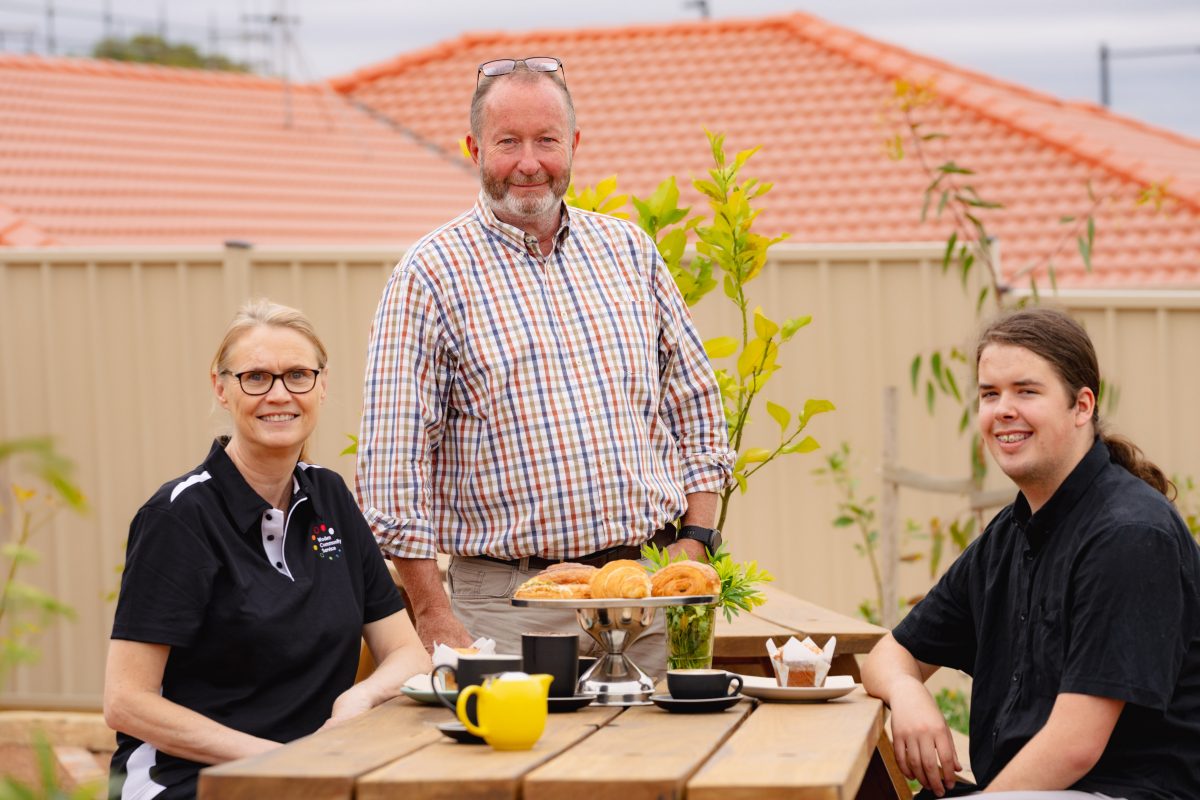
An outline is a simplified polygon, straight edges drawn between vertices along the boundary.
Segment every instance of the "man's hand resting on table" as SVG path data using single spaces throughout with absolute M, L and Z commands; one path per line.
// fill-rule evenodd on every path
M 894 750 L 898 766 L 905 776 L 917 781 L 940 797 L 955 785 L 955 773 L 962 769 L 955 749 L 950 731 L 940 710 L 924 684 L 914 678 L 897 679 L 889 698 Z

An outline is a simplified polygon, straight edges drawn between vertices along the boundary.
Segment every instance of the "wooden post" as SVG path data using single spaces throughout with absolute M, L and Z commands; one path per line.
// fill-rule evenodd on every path
M 882 393 L 882 488 L 880 502 L 880 528 L 882 591 L 880 615 L 883 626 L 891 630 L 898 622 L 898 601 L 897 576 L 899 560 L 899 534 L 898 485 L 892 476 L 898 464 L 898 405 L 897 390 L 895 386 L 885 386 Z

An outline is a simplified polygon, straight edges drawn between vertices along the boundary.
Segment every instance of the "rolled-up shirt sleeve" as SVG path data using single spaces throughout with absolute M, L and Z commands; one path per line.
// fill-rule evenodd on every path
M 711 365 L 687 308 L 665 264 L 650 241 L 651 252 L 645 255 L 653 265 L 654 293 L 661 321 L 659 340 L 659 372 L 661 387 L 660 415 L 667 424 L 679 447 L 684 493 L 719 492 L 733 484 L 732 474 L 735 456 L 728 443 L 728 429 L 720 394 Z
M 410 255 L 396 267 L 385 288 L 375 316 L 368 351 L 355 487 L 359 504 L 383 554 L 409 558 L 435 558 L 437 534 L 429 515 L 429 490 L 434 458 L 443 431 L 446 404 L 456 365 L 436 296 L 420 268 L 418 257 Z

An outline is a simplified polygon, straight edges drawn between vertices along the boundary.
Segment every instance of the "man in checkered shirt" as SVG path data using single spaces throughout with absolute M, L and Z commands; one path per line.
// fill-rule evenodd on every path
M 467 143 L 483 187 L 475 207 L 416 242 L 390 276 L 374 320 L 367 365 L 357 478 L 358 499 L 381 547 L 396 565 L 427 649 L 436 642 L 465 647 L 479 635 L 496 638 L 499 652 L 518 652 L 522 631 L 579 630 L 572 613 L 513 608 L 507 600 L 518 585 L 550 563 L 567 560 L 599 565 L 616 558 L 634 558 L 648 540 L 699 559 L 721 541 L 714 526 L 718 494 L 730 481 L 733 462 L 719 391 L 691 318 L 652 239 L 629 221 L 567 208 L 563 202 L 580 136 L 561 61 L 550 57 L 490 61 L 480 66 Z M 660 627 L 638 641 L 630 652 L 649 672 L 662 670 L 666 655 Z M 435 557 L 439 551 L 451 554 L 446 597 Z

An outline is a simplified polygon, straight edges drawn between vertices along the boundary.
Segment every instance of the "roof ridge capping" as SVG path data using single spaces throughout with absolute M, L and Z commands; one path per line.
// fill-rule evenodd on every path
M 997 111 L 989 103 L 967 97 L 969 89 L 975 87 L 994 92 L 993 99 L 1006 95 L 1050 107 L 1073 110 L 1091 115 L 1101 121 L 1111 123 L 1200 152 L 1200 140 L 1121 115 L 1087 101 L 1062 99 L 1038 90 L 917 53 L 804 13 L 796 12 L 779 18 L 795 33 L 881 74 L 895 78 L 904 77 L 919 80 L 927 76 L 944 74 L 958 79 L 959 86 L 939 84 L 937 96 L 1045 143 L 1126 181 L 1144 186 L 1172 183 L 1164 192 L 1200 213 L 1200 185 L 1190 185 L 1182 191 L 1175 183 L 1180 176 L 1173 174 L 1151 174 L 1146 161 L 1130 155 L 1078 128 L 1068 130 L 1039 116 L 1041 124 Z M 928 71 L 923 76 L 912 67 Z M 1039 112 L 1031 108 L 1031 117 Z
M 330 86 L 340 93 L 352 93 L 363 84 L 442 58 L 476 45 L 521 39 L 544 38 L 592 39 L 610 37 L 615 34 L 630 35 L 660 34 L 664 32 L 682 32 L 702 29 L 707 31 L 749 28 L 783 28 L 791 18 L 808 16 L 799 11 L 788 15 L 710 20 L 691 20 L 667 23 L 640 23 L 629 25 L 599 26 L 579 28 L 537 28 L 519 31 L 468 31 L 457 37 L 411 52 L 407 52 L 328 80 Z

